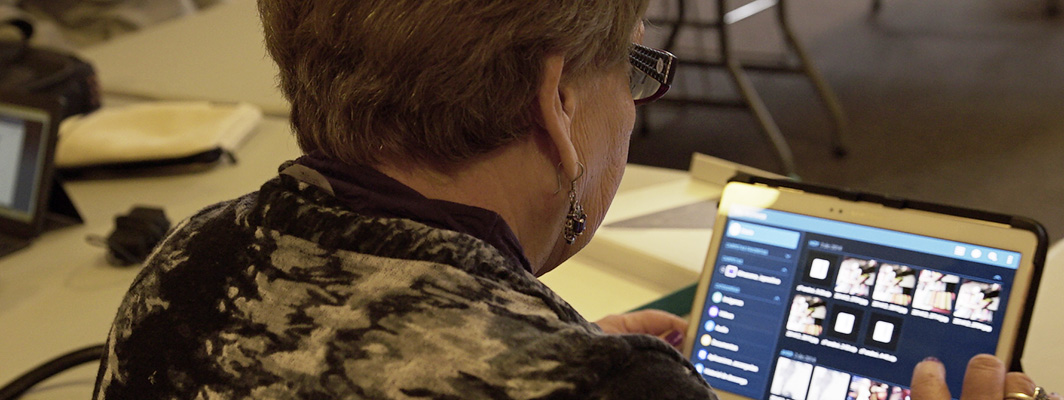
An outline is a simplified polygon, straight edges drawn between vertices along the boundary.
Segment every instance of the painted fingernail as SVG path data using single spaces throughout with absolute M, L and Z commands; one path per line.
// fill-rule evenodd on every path
M 674 346 L 677 346 L 683 343 L 684 334 L 679 331 L 673 331 L 665 336 L 664 340 L 668 343 Z
M 933 356 L 928 356 L 930 357 L 926 357 L 923 361 L 935 362 L 936 363 L 941 363 L 941 361 L 935 357 Z

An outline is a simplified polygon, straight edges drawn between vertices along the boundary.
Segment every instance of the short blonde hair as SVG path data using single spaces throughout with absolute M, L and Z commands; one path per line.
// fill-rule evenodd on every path
M 527 135 L 540 123 L 535 99 L 546 55 L 562 54 L 567 62 L 563 77 L 567 82 L 590 73 L 619 67 L 625 61 L 634 30 L 645 11 L 647 0 L 258 0 L 268 50 L 280 69 L 280 88 L 292 104 L 291 119 L 300 147 L 306 152 L 319 151 L 344 163 L 369 165 L 398 157 L 440 165 L 457 163 L 498 148 Z

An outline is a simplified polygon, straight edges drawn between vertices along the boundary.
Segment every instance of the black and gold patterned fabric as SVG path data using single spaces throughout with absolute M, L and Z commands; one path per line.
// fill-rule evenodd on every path
M 709 387 L 679 353 L 658 338 L 642 335 L 605 335 L 513 260 L 476 237 L 399 218 L 368 217 L 354 213 L 326 191 L 284 175 L 267 182 L 259 191 L 207 208 L 177 226 L 156 250 L 128 292 L 115 319 L 97 381 L 95 399 L 715 399 Z

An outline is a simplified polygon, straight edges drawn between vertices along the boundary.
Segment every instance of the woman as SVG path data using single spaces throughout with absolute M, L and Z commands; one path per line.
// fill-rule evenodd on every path
M 280 86 L 292 104 L 292 124 L 305 156 L 282 167 L 280 175 L 252 194 L 207 208 L 175 229 L 150 259 L 118 313 L 98 380 L 96 398 L 715 398 L 708 386 L 671 345 L 681 342 L 685 321 L 657 311 L 628 314 L 590 323 L 536 279 L 582 248 L 600 223 L 623 172 L 635 105 L 663 95 L 672 73 L 672 56 L 639 46 L 646 0 L 462 0 L 259 0 L 267 46 L 280 68 Z M 933 365 L 923 375 L 930 389 L 941 380 Z M 925 399 L 946 399 L 939 390 Z

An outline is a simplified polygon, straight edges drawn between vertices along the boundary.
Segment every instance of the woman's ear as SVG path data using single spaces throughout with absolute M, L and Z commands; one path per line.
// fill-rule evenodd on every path
M 565 176 L 572 180 L 579 174 L 579 159 L 573 141 L 573 119 L 574 113 L 577 108 L 577 96 L 571 85 L 564 85 L 562 81 L 562 74 L 565 64 L 564 57 L 559 54 L 549 56 L 545 59 L 541 82 L 537 96 L 543 124 L 543 128 L 547 133 L 549 141 L 556 149 Z

